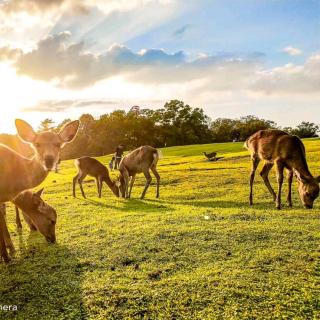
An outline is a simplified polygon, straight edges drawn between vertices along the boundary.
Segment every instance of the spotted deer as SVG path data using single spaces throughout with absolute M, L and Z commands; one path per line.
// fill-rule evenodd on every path
M 314 177 L 310 172 L 307 164 L 305 148 L 301 140 L 297 137 L 280 130 L 260 130 L 248 138 L 244 146 L 251 152 L 252 168 L 250 178 L 250 187 L 249 204 L 253 205 L 253 187 L 255 172 L 261 159 L 265 162 L 260 174 L 263 180 L 273 198 L 276 203 L 276 208 L 281 209 L 281 195 L 283 180 L 283 172 L 286 168 L 288 175 L 288 184 L 289 186 L 287 198 L 288 205 L 292 207 L 291 192 L 291 187 L 294 173 L 298 181 L 298 190 L 301 201 L 305 208 L 312 208 L 314 200 L 319 196 L 319 187 L 320 177 Z M 277 194 L 272 188 L 268 178 L 268 175 L 274 164 L 276 168 L 278 185 Z
M 128 154 L 123 157 L 120 163 L 119 168 L 120 174 L 119 178 L 120 182 L 120 189 L 122 196 L 126 198 L 130 198 L 133 186 L 135 179 L 137 173 L 142 173 L 145 175 L 146 181 L 145 187 L 141 195 L 141 199 L 143 199 L 152 180 L 150 173 L 150 169 L 156 178 L 157 182 L 156 197 L 159 198 L 159 193 L 160 177 L 156 169 L 157 163 L 161 155 L 158 150 L 150 146 L 143 146 L 134 150 Z M 130 182 L 130 188 L 129 185 L 129 180 Z
M 76 197 L 75 189 L 78 182 L 83 197 L 86 198 L 83 188 L 82 183 L 87 175 L 94 177 L 96 181 L 98 193 L 99 198 L 101 198 L 102 192 L 102 186 L 103 182 L 105 182 L 117 198 L 119 195 L 119 187 L 115 181 L 111 181 L 108 169 L 101 163 L 97 160 L 91 157 L 86 156 L 75 160 L 75 166 L 77 167 L 78 171 L 77 175 L 73 179 L 73 196 Z
M 17 197 L 22 192 L 26 190 L 31 189 L 39 185 L 47 176 L 49 172 L 54 169 L 58 161 L 61 150 L 65 144 L 73 140 L 77 133 L 80 122 L 78 120 L 67 123 L 58 133 L 49 131 L 36 133 L 28 123 L 18 118 L 15 122 L 19 138 L 26 143 L 30 144 L 34 151 L 33 158 L 27 158 L 19 154 L 13 150 L 1 144 L 0 145 L 0 205 Z M 3 207 L 0 213 L 0 253 L 5 262 L 9 262 L 10 259 L 7 252 L 5 244 L 11 243 L 8 239 L 8 232 L 4 216 Z

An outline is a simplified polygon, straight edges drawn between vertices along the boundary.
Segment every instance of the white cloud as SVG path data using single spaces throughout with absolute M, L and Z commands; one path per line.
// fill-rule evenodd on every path
M 138 52 L 134 52 L 125 46 L 116 44 L 99 54 L 86 51 L 84 42 L 70 43 L 71 33 L 65 32 L 42 39 L 33 50 L 20 56 L 15 65 L 18 74 L 25 75 L 37 80 L 52 81 L 58 86 L 73 89 L 91 86 L 99 81 L 121 75 L 127 81 L 134 83 L 153 84 L 186 83 L 196 80 L 202 80 L 203 90 L 217 91 L 240 90 L 247 90 L 269 94 L 301 94 L 320 91 L 320 54 L 316 54 L 309 57 L 304 65 L 289 64 L 271 69 L 264 68 L 261 58 L 261 54 L 254 54 L 247 56 L 235 56 L 230 54 L 210 55 L 202 55 L 190 61 L 182 51 L 170 53 L 160 49 L 145 49 Z
M 300 65 L 288 64 L 284 66 L 271 69 L 272 70 L 262 70 L 258 73 L 257 78 L 252 87 L 253 90 L 259 91 L 270 94 L 301 94 L 320 93 L 320 54 L 315 54 L 308 58 L 304 65 Z
M 302 50 L 298 48 L 290 46 L 286 46 L 288 47 L 285 47 L 282 51 L 286 53 L 291 56 L 298 56 L 302 54 Z
M 119 75 L 123 76 L 131 81 L 141 83 L 164 83 L 185 82 L 208 77 L 214 86 L 212 90 L 222 90 L 226 88 L 237 88 L 247 85 L 258 66 L 257 58 L 235 57 L 229 55 L 205 56 L 188 62 L 183 52 L 168 53 L 159 49 L 147 49 L 136 53 L 121 45 L 113 45 L 106 51 L 97 55 L 86 51 L 83 43 L 69 43 L 70 33 L 64 32 L 57 35 L 48 37 L 40 41 L 35 49 L 30 52 L 21 55 L 15 64 L 18 74 L 27 75 L 35 79 L 47 81 L 54 81 L 60 86 L 72 88 L 91 86 L 98 81 Z

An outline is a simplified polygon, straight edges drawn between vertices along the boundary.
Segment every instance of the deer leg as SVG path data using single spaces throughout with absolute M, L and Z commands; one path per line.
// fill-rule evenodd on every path
M 157 171 L 156 168 L 157 167 L 151 167 L 151 170 L 156 178 L 157 182 L 156 197 L 157 198 L 159 198 L 159 194 L 160 180 L 160 176 Z
M 278 188 L 276 200 L 276 207 L 279 211 L 281 208 L 281 193 L 283 181 L 283 172 L 284 168 L 283 164 L 279 161 L 277 161 L 276 164 L 277 176 L 278 184 Z
M 10 234 L 8 230 L 5 218 L 6 212 L 6 208 L 7 207 L 3 206 L 2 211 L 2 213 L 0 213 L 3 217 L 4 223 L 2 226 L 2 233 L 3 235 L 6 248 L 8 248 L 11 254 L 14 254 L 15 250 L 13 243 L 11 239 Z
M 19 213 L 19 210 L 17 206 L 15 206 L 16 216 L 16 225 L 18 229 L 22 229 L 22 225 Z
M 268 175 L 273 166 L 273 163 L 265 163 L 260 173 L 261 176 L 264 182 L 273 198 L 273 201 L 277 200 L 276 199 L 276 194 L 271 185 L 269 180 Z
M 98 197 L 101 198 L 100 189 L 100 181 L 98 176 L 95 180 L 96 180 L 97 191 L 98 193 Z
M 256 157 L 255 157 L 253 158 L 252 159 L 252 169 L 250 175 L 250 187 L 249 204 L 252 205 L 253 205 L 253 186 L 255 174 L 255 172 L 257 168 L 260 161 L 260 159 Z
M 145 187 L 141 196 L 141 199 L 144 199 L 145 195 L 150 184 L 152 180 L 152 178 L 150 174 L 149 170 L 145 172 L 144 173 L 144 174 L 146 178 L 146 182 Z
M 97 178 L 99 179 L 98 182 L 98 186 L 99 198 L 103 197 L 102 196 L 102 191 L 103 181 L 102 177 Z
M 80 177 L 79 176 L 78 181 L 80 188 L 83 198 L 86 198 L 83 188 L 82 183 L 86 176 L 87 175 L 82 173 Z
M 134 173 L 131 177 L 130 185 L 128 197 L 130 198 L 131 197 L 131 193 L 135 180 L 136 175 Z
M 78 181 L 80 175 L 80 171 L 73 179 L 73 197 L 76 197 L 75 188 L 76 188 L 76 184 Z
M 287 203 L 289 207 L 292 207 L 292 198 L 291 194 L 292 188 L 293 175 L 293 171 L 288 169 L 287 172 L 288 189 L 287 198 Z
M 5 209 L 4 204 L 0 204 L 0 253 L 5 263 L 7 263 L 11 260 L 10 259 L 7 252 L 5 243 L 4 234 L 5 224 L 6 226 L 5 217 L 4 219 Z

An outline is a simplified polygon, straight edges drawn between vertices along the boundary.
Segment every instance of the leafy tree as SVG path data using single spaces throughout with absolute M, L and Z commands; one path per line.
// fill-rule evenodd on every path
M 39 127 L 39 131 L 41 132 L 46 131 L 53 129 L 54 125 L 54 121 L 51 119 L 47 119 L 49 118 L 42 120 Z
M 314 123 L 308 122 L 301 122 L 296 128 L 291 131 L 291 133 L 300 137 L 301 138 L 305 138 L 316 137 L 318 136 L 319 126 Z

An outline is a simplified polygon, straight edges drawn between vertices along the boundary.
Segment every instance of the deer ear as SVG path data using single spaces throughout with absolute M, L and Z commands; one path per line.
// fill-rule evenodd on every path
M 36 134 L 33 129 L 28 123 L 23 120 L 19 119 L 16 119 L 15 122 L 16 127 L 18 134 L 19 138 L 25 142 L 30 143 L 34 142 L 36 135 Z
M 66 124 L 61 130 L 59 133 L 60 138 L 61 138 L 64 143 L 68 143 L 72 141 L 75 137 L 78 131 L 79 125 L 80 125 L 80 121 L 79 120 L 75 120 Z
M 35 194 L 40 197 L 41 197 L 42 193 L 43 195 L 44 188 L 43 188 L 39 190 L 38 190 Z

